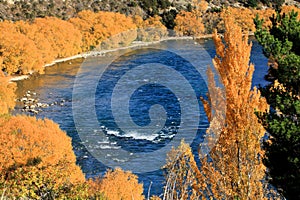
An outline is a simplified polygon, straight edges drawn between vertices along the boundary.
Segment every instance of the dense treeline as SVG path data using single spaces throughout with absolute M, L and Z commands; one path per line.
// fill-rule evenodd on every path
M 44 65 L 51 62 L 55 59 L 71 56 L 83 52 L 89 51 L 101 44 L 101 42 L 111 37 L 110 44 L 105 48 L 109 48 L 128 45 L 137 38 L 137 28 L 149 27 L 166 28 L 160 23 L 160 18 L 156 16 L 145 20 L 129 17 L 119 13 L 107 12 L 102 12 L 94 13 L 90 11 L 81 11 L 77 16 L 66 21 L 53 17 L 37 18 L 32 22 L 21 21 L 13 22 L 5 21 L 0 23 L 0 66 L 3 71 L 8 74 L 26 74 L 36 72 L 42 73 Z M 167 33 L 160 33 L 158 38 L 151 38 L 156 40 L 165 35 Z M 151 40 L 147 37 L 142 40 Z
M 201 3 L 193 4 L 196 6 L 190 11 L 182 11 L 176 15 L 175 21 L 175 25 L 174 30 L 180 35 L 198 36 L 205 34 L 211 34 L 214 29 L 216 29 L 220 32 L 225 32 L 224 21 L 224 17 L 229 13 L 243 30 L 246 31 L 255 32 L 255 26 L 253 20 L 257 14 L 264 19 L 264 27 L 267 27 L 271 25 L 270 17 L 275 13 L 275 9 L 269 8 L 262 10 L 258 10 L 249 8 L 245 8 L 227 7 L 226 9 L 212 10 L 208 8 L 208 4 L 204 1 L 199 2 Z M 287 13 L 293 10 L 299 12 L 300 9 L 294 6 L 282 6 L 282 13 Z
M 0 67 L 6 74 L 27 74 L 35 72 L 42 73 L 44 65 L 53 61 L 54 59 L 66 57 L 84 52 L 89 51 L 97 47 L 101 48 L 101 43 L 111 37 L 110 41 L 102 46 L 106 48 L 114 48 L 120 46 L 126 46 L 136 39 L 143 41 L 157 40 L 167 35 L 166 27 L 161 22 L 162 18 L 156 15 L 145 20 L 138 15 L 131 17 L 119 13 L 107 12 L 103 12 L 81 11 L 77 16 L 66 21 L 53 17 L 37 18 L 31 22 L 27 21 L 22 21 L 12 22 L 8 21 L 0 22 Z M 182 11 L 178 13 L 174 21 L 175 25 L 174 29 L 177 35 L 198 36 L 209 33 L 215 28 L 220 32 L 224 31 L 224 25 L 223 20 L 225 13 L 230 13 L 242 28 L 249 31 L 255 31 L 255 27 L 252 19 L 258 14 L 265 19 L 264 27 L 268 27 L 271 23 L 269 19 L 275 11 L 271 9 L 261 10 L 255 10 L 244 8 L 236 8 L 230 7 L 219 12 L 212 12 L 208 11 L 208 2 L 202 1 L 199 3 L 193 3 L 194 7 L 189 11 Z M 285 12 L 299 9 L 293 6 L 286 6 L 281 9 Z M 152 27 L 162 30 L 148 30 L 147 34 L 144 29 Z

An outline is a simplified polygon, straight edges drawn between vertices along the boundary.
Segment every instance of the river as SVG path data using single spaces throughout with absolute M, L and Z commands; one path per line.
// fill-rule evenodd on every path
M 190 40 L 171 40 L 147 46 L 113 52 L 84 60 L 80 59 L 59 63 L 45 69 L 45 74 L 33 76 L 27 80 L 18 81 L 17 97 L 21 98 L 28 90 L 36 94 L 35 98 L 43 103 L 47 103 L 50 107 L 42 108 L 36 116 L 40 118 L 49 118 L 56 122 L 72 139 L 74 151 L 77 157 L 77 161 L 88 178 L 103 174 L 108 167 L 117 167 L 119 162 L 121 167 L 132 171 L 138 175 L 140 181 L 144 183 L 145 196 L 151 184 L 151 194 L 160 195 L 163 191 L 164 172 L 160 169 L 166 158 L 167 146 L 177 145 L 179 140 L 183 138 L 191 144 L 196 155 L 197 148 L 203 139 L 208 123 L 199 97 L 207 94 L 207 83 L 206 72 L 208 65 L 212 66 L 211 59 L 216 54 L 212 39 L 204 39 L 197 42 Z M 255 69 L 252 86 L 265 85 L 264 76 L 267 72 L 267 59 L 263 56 L 261 47 L 253 40 L 251 60 L 255 65 Z M 22 113 L 22 105 L 18 102 L 15 113 Z M 132 155 L 141 155 L 137 159 L 129 157 Z M 179 137 L 182 132 L 191 134 Z M 124 155 L 120 152 L 130 152 Z M 177 136 L 177 143 L 173 142 Z M 97 137 L 101 134 L 101 140 Z

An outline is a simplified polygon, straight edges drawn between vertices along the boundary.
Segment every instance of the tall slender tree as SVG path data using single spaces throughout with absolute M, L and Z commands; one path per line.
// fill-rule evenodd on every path
M 225 44 L 221 37 L 215 32 L 213 38 L 215 43 L 217 56 L 213 60 L 214 65 L 220 76 L 220 80 L 224 86 L 224 92 L 226 96 L 226 106 L 225 116 L 218 112 L 223 105 L 221 99 L 225 97 L 222 93 L 221 88 L 215 87 L 214 75 L 211 70 L 208 72 L 209 82 L 209 101 L 203 100 L 205 109 L 207 113 L 210 123 L 210 127 L 207 131 L 206 141 L 216 143 L 209 154 L 205 157 L 201 147 L 200 150 L 200 157 L 203 156 L 200 160 L 200 167 L 196 163 L 190 147 L 188 145 L 182 144 L 177 150 L 173 150 L 168 158 L 170 158 L 166 166 L 169 172 L 164 199 L 171 199 L 239 199 L 268 199 L 277 195 L 273 193 L 265 180 L 265 167 L 262 161 L 264 156 L 264 152 L 261 147 L 261 140 L 265 133 L 265 130 L 255 115 L 255 111 L 266 111 L 268 108 L 265 98 L 261 97 L 259 90 L 255 88 L 251 90 L 252 77 L 254 69 L 253 64 L 249 64 L 251 45 L 248 41 L 248 36 L 243 34 L 240 27 L 235 23 L 233 18 L 227 15 L 225 19 L 225 25 L 226 31 L 224 37 Z M 217 131 L 221 131 L 218 140 L 216 141 Z M 224 123 L 222 123 L 222 117 L 226 117 Z

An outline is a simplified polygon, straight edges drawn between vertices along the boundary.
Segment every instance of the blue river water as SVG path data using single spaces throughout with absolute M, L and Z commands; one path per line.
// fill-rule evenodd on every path
M 37 118 L 49 118 L 56 122 L 72 138 L 72 142 L 77 161 L 88 178 L 102 175 L 108 167 L 115 167 L 115 165 L 109 166 L 93 153 L 94 150 L 106 152 L 105 159 L 113 159 L 113 154 L 120 149 L 135 154 L 144 153 L 143 155 L 150 154 L 166 146 L 170 146 L 179 132 L 192 132 L 196 135 L 189 140 L 196 155 L 197 148 L 202 141 L 206 129 L 209 125 L 199 96 L 205 97 L 208 90 L 207 85 L 206 71 L 208 66 L 212 66 L 211 60 L 215 55 L 213 40 L 207 39 L 196 42 L 189 40 L 171 40 L 148 46 L 108 53 L 104 56 L 92 57 L 85 60 L 79 59 L 65 62 L 46 68 L 45 74 L 33 76 L 28 80 L 18 81 L 17 97 L 21 97 L 29 90 L 36 93 L 39 101 L 51 105 L 37 114 Z M 159 195 L 163 192 L 164 172 L 155 160 L 159 160 L 163 166 L 166 155 L 161 153 L 156 153 L 154 157 L 141 158 L 138 162 L 127 163 L 121 159 L 115 159 L 123 166 L 136 173 L 139 177 L 139 181 L 144 184 L 145 196 L 151 184 L 151 194 Z M 253 78 L 253 86 L 264 85 L 268 83 L 263 78 L 267 71 L 267 60 L 264 56 L 261 47 L 253 40 L 252 52 L 250 60 L 255 64 L 255 70 Z M 85 119 L 84 123 L 92 135 L 100 132 L 104 134 L 105 140 L 96 142 L 96 146 L 82 139 L 78 131 L 86 127 L 80 127 L 76 119 Z M 76 102 L 81 108 L 90 107 L 94 109 L 96 118 L 96 128 L 93 124 L 92 113 L 88 110 L 80 110 L 79 116 L 74 117 L 74 110 Z M 21 113 L 22 105 L 18 104 L 16 108 L 16 113 Z M 186 106 L 187 102 L 194 102 L 195 106 Z M 92 100 L 87 98 L 90 93 L 94 95 Z M 154 105 L 161 105 L 156 110 L 152 109 Z M 177 77 L 177 72 L 182 75 Z M 181 100 L 180 94 L 184 94 Z

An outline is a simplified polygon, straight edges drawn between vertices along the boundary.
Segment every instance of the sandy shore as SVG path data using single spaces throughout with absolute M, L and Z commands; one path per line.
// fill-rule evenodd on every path
M 102 55 L 111 52 L 138 47 L 149 46 L 147 45 L 156 44 L 164 41 L 171 40 L 190 40 L 194 39 L 211 38 L 212 36 L 212 34 L 208 34 L 210 35 L 205 35 L 198 37 L 185 36 L 179 37 L 169 37 L 163 38 L 157 41 L 148 42 L 138 41 L 134 41 L 131 45 L 124 47 L 120 47 L 108 50 L 104 50 L 87 52 L 72 56 L 64 58 L 57 59 L 52 62 L 48 64 L 45 64 L 44 67 L 49 67 L 55 65 L 55 64 L 64 62 L 69 61 L 80 58 L 85 58 L 89 56 L 98 55 Z M 10 82 L 13 82 L 22 80 L 30 78 L 30 75 L 22 75 L 18 76 L 14 76 L 10 78 Z

